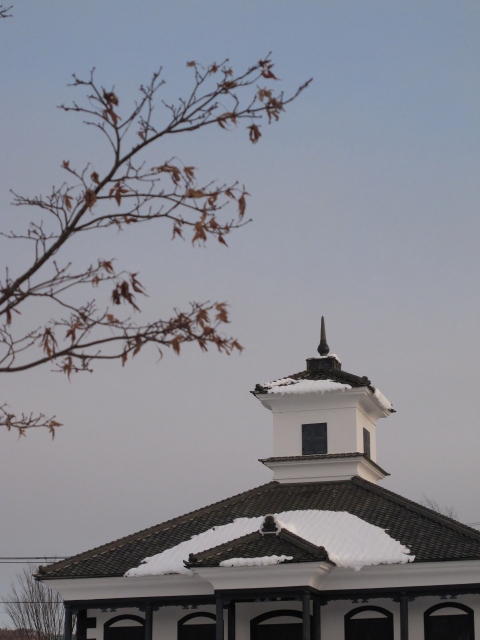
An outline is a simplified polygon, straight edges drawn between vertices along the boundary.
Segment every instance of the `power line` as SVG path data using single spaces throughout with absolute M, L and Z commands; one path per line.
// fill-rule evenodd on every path
M 48 562 L 52 562 L 64 560 L 69 556 L 3 556 L 5 557 L 0 556 L 0 563 L 26 563 L 39 561 Z
M 62 604 L 63 606 L 64 602 L 63 599 L 58 601 L 4 601 L 0 599 L 0 606 L 6 604 L 4 605 L 11 604 L 37 604 L 41 605 L 56 604 Z

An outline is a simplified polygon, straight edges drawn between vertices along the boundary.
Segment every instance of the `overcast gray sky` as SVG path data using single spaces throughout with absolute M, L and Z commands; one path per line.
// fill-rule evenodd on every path
M 159 164 L 174 155 L 199 169 L 202 177 L 241 181 L 250 192 L 249 213 L 255 221 L 223 246 L 192 248 L 189 242 L 170 242 L 170 227 L 140 228 L 130 236 L 102 236 L 71 255 L 78 261 L 114 256 L 139 276 L 151 295 L 143 306 L 151 318 L 194 300 L 227 300 L 231 306 L 231 330 L 246 348 L 241 356 L 202 355 L 197 347 L 185 348 L 180 358 L 168 353 L 159 364 L 154 353 L 142 353 L 130 367 L 104 366 L 72 381 L 43 369 L 1 379 L 0 398 L 16 409 L 55 413 L 64 424 L 53 443 L 45 433 L 33 433 L 19 442 L 12 433 L 0 433 L 0 465 L 2 516 L 1 556 L 73 554 L 270 480 L 269 471 L 256 461 L 271 452 L 271 416 L 249 393 L 255 384 L 300 371 L 317 346 L 321 313 L 326 316 L 328 342 L 349 372 L 368 376 L 394 404 L 398 414 L 379 423 L 378 463 L 392 474 L 383 485 L 416 501 L 425 494 L 442 505 L 454 505 L 462 522 L 479 522 L 480 433 L 478 413 L 479 295 L 479 204 L 480 5 L 474 0 L 285 1 L 261 0 L 226 1 L 30 0 L 14 0 L 13 18 L 0 24 L 1 128 L 2 169 L 0 179 L 3 229 L 29 213 L 11 208 L 9 188 L 26 195 L 44 194 L 63 179 L 58 165 L 66 158 L 78 165 L 103 157 L 99 142 L 79 121 L 55 108 L 75 96 L 67 86 L 73 72 L 85 75 L 95 65 L 101 84 L 115 86 L 123 105 L 134 99 L 136 89 L 160 64 L 165 68 L 165 98 L 178 98 L 189 84 L 188 59 L 209 63 L 229 57 L 236 68 L 246 67 L 272 51 L 276 71 L 287 91 L 313 75 L 314 83 L 254 147 L 242 129 L 227 134 L 219 130 L 183 137 L 156 150 Z M 20 264 L 29 255 L 1 241 L 2 263 Z M 0 590 L 4 591 L 15 566 L 1 565 Z

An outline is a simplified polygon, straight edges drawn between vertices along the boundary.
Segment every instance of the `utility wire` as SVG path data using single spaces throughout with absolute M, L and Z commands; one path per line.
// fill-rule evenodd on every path
M 5 557 L 0 556 L 0 564 L 13 564 L 17 563 L 20 564 L 39 561 L 48 562 L 52 562 L 64 560 L 69 556 L 3 556 Z

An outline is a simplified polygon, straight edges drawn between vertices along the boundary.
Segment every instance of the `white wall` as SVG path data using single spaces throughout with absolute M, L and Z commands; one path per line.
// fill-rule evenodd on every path
M 302 424 L 315 423 L 327 423 L 327 439 L 328 453 L 363 452 L 363 427 L 371 433 L 371 459 L 376 462 L 376 423 L 360 409 L 354 406 L 323 409 L 313 409 L 277 412 L 273 412 L 273 456 L 295 456 L 302 455 Z

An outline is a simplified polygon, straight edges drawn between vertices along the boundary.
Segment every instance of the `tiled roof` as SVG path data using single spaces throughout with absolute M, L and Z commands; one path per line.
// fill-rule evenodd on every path
M 255 558 L 277 556 L 289 556 L 293 559 L 285 562 L 303 562 L 328 561 L 328 555 L 323 547 L 318 547 L 283 528 L 278 535 L 270 534 L 262 535 L 258 532 L 244 536 L 238 539 L 201 553 L 189 558 L 188 567 L 209 567 L 218 566 L 220 562 L 234 558 Z
M 280 380 L 286 379 L 301 380 L 329 380 L 343 384 L 347 384 L 353 387 L 363 387 L 367 386 L 374 390 L 371 381 L 365 376 L 359 376 L 346 372 L 341 369 L 341 363 L 334 357 L 327 357 L 325 358 L 309 358 L 307 361 L 307 366 L 306 370 L 281 378 Z M 269 384 L 257 384 L 254 391 L 251 393 L 258 394 L 267 393 L 271 388 Z
M 60 562 L 45 567 L 38 572 L 42 578 L 67 578 L 121 576 L 129 569 L 139 565 L 144 558 L 157 554 L 217 525 L 227 524 L 239 517 L 251 517 L 291 510 L 315 509 L 320 510 L 345 511 L 387 531 L 390 536 L 408 547 L 416 557 L 416 562 L 480 559 L 480 532 L 360 478 L 356 477 L 346 481 L 291 484 L 272 482 L 209 506 Z
M 373 461 L 365 454 L 361 452 L 346 452 L 348 453 L 328 454 L 316 454 L 292 456 L 285 456 L 271 457 L 258 460 L 268 466 L 268 463 L 277 462 L 302 461 L 314 460 L 354 458 L 360 458 L 368 460 L 370 464 L 381 472 L 385 477 L 391 475 Z

